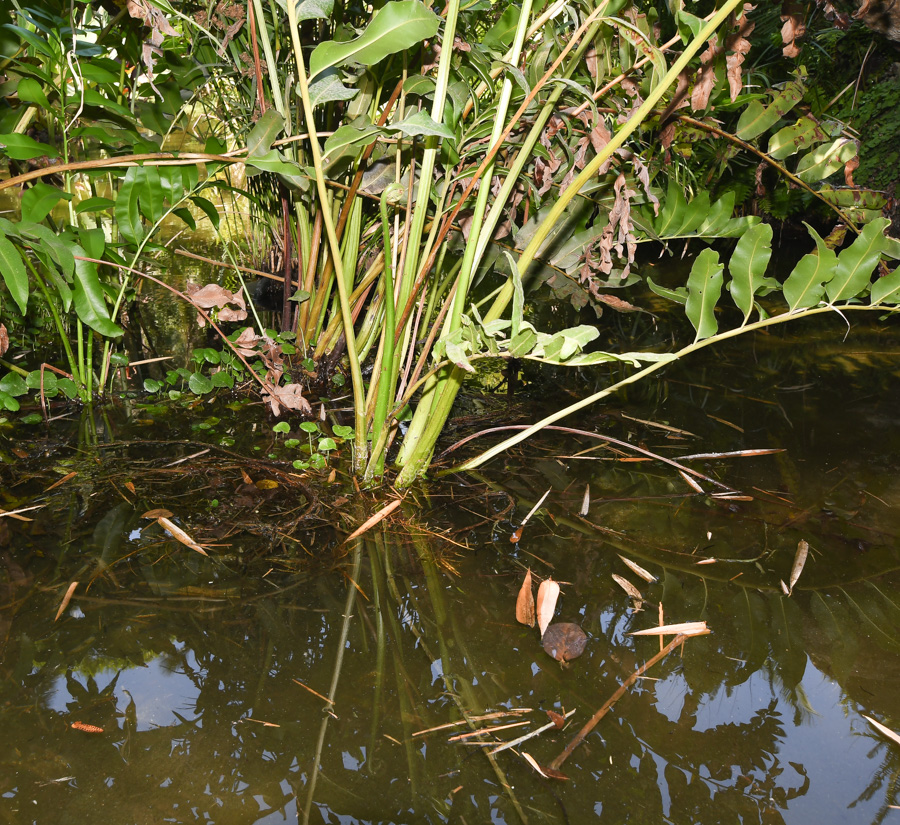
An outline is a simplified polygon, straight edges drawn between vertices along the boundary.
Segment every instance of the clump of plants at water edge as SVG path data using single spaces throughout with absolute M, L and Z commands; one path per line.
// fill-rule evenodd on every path
M 884 236 L 883 196 L 851 185 L 858 148 L 850 132 L 810 95 L 799 25 L 783 26 L 784 61 L 754 64 L 756 20 L 771 28 L 772 14 L 728 0 L 701 19 L 675 1 L 666 10 L 638 2 L 485 4 L 430 6 L 416 0 L 393 0 L 371 11 L 326 0 L 182 11 L 162 0 L 138 0 L 114 18 L 86 6 L 17 10 L 3 60 L 8 79 L 0 135 L 13 175 L 0 189 L 24 186 L 20 220 L 0 219 L 4 323 L 18 342 L 35 314 L 49 317 L 65 354 L 64 390 L 86 402 L 108 387 L 129 305 L 140 280 L 167 281 L 160 264 L 168 226 L 194 232 L 199 220 L 209 220 L 235 273 L 245 233 L 252 248 L 273 245 L 284 297 L 280 344 L 258 323 L 222 335 L 225 366 L 209 377 L 196 368 L 186 380 L 194 393 L 223 385 L 239 360 L 277 416 L 285 409 L 309 415 L 308 382 L 293 380 L 306 358 L 326 377 L 339 362 L 351 378 L 355 472 L 369 480 L 382 476 L 394 440 L 400 486 L 425 472 L 464 378 L 482 358 L 514 358 L 582 368 L 612 362 L 634 366 L 629 377 L 528 429 L 512 442 L 716 340 L 814 313 L 890 307 L 899 302 L 900 279 L 884 262 L 900 257 L 897 244 Z M 629 312 L 641 283 L 683 306 L 695 339 L 676 351 L 596 351 L 597 324 L 544 334 L 525 319 L 525 293 L 544 285 L 557 295 L 602 311 Z M 810 227 L 810 250 L 783 282 L 767 275 L 773 230 L 756 216 L 735 214 L 752 167 L 758 202 L 796 191 L 835 229 L 824 237 Z M 718 250 L 703 248 L 684 285 L 655 284 L 636 263 L 638 244 L 709 243 L 722 238 L 738 241 L 726 268 Z M 183 295 L 203 311 L 246 313 L 243 285 L 237 292 Z M 0 383 L 4 407 L 37 381 L 27 373 Z M 735 308 L 716 312 L 725 285 Z M 411 403 L 414 416 L 401 433 L 398 417 Z M 251 223 L 240 223 L 237 204 L 249 204 Z M 507 442 L 466 465 L 477 466 Z

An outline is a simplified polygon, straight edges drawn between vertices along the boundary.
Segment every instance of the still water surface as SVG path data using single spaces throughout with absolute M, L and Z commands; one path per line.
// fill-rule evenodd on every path
M 91 448 L 17 426 L 1 430 L 3 509 L 47 502 L 31 522 L 0 519 L 0 822 L 19 823 L 541 823 L 868 823 L 900 821 L 900 748 L 873 729 L 863 714 L 900 731 L 900 578 L 897 410 L 899 338 L 890 332 L 856 328 L 844 344 L 837 320 L 800 335 L 763 336 L 667 371 L 663 380 L 571 423 L 631 441 L 667 457 L 748 448 L 783 448 L 786 452 L 753 458 L 685 460 L 686 464 L 753 498 L 748 502 L 695 494 L 673 468 L 574 437 L 551 435 L 488 467 L 483 476 L 436 481 L 410 495 L 393 517 L 343 549 L 335 541 L 385 503 L 347 490 L 319 495 L 311 523 L 289 526 L 311 503 L 283 477 L 227 457 L 181 478 L 166 464 L 199 451 L 195 444 L 146 445 L 149 435 L 182 438 L 162 409 L 134 409 L 124 422 L 105 422 Z M 660 602 L 666 622 L 706 620 L 712 631 L 657 664 L 621 699 L 562 767 L 568 781 L 542 779 L 520 754 L 548 765 L 625 678 L 659 649 L 658 640 L 627 635 L 658 623 Z M 555 620 L 578 623 L 590 637 L 584 655 L 563 668 L 542 650 L 537 631 L 514 621 L 516 595 L 527 567 L 564 584 Z M 468 717 L 518 708 L 530 711 L 474 726 L 528 722 L 495 735 L 508 740 L 548 723 L 545 710 L 574 711 L 566 731 L 552 730 L 491 758 L 469 740 L 447 741 L 469 725 L 415 734 Z M 243 433 L 233 450 L 281 450 L 261 429 L 247 441 L 257 410 L 223 411 L 207 438 Z M 168 539 L 141 514 L 165 506 L 184 529 L 212 545 L 208 559 Z M 801 538 L 813 549 L 791 597 L 782 592 Z M 552 494 L 515 545 L 509 535 L 548 486 Z M 279 482 L 249 502 L 238 470 Z M 610 576 L 615 572 L 639 588 L 645 600 L 641 611 Z M 649 585 L 630 572 L 620 554 L 639 563 L 660 579 Z M 53 618 L 71 580 L 80 584 L 58 622 Z M 44 489 L 75 467 L 80 476 L 48 493 Z M 588 518 L 578 518 L 586 484 L 592 492 Z M 71 727 L 77 722 L 103 729 L 93 733 Z M 114 435 L 132 446 L 103 444 Z

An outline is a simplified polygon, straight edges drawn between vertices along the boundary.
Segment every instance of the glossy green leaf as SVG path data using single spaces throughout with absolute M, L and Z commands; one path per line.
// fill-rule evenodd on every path
M 127 107 L 120 104 L 107 98 L 95 89 L 86 88 L 82 91 L 83 101 L 86 106 L 91 106 L 103 109 L 129 121 L 133 118 L 131 112 Z
M 11 412 L 17 412 L 20 408 L 20 404 L 14 397 L 7 393 L 0 390 L 0 407 Z
M 189 390 L 197 395 L 203 395 L 211 392 L 214 388 L 212 380 L 201 373 L 190 373 L 188 381 Z
M 219 227 L 220 217 L 215 205 L 205 198 L 198 196 L 194 196 L 189 200 L 204 213 L 216 229 Z
M 188 227 L 192 231 L 196 230 L 196 222 L 193 216 L 187 208 L 183 207 L 180 207 L 173 210 L 173 214 L 182 220 Z
M 264 155 L 270 150 L 272 143 L 284 129 L 284 118 L 276 109 L 269 109 L 259 118 L 248 136 L 247 143 L 248 157 Z
M 76 260 L 75 283 L 73 294 L 73 301 L 76 312 L 81 321 L 105 337 L 110 338 L 117 338 L 123 334 L 123 330 L 111 320 L 105 300 L 103 289 L 100 283 L 96 265 L 92 263 Z
M 44 370 L 42 375 L 42 370 L 34 370 L 29 372 L 25 379 L 26 386 L 30 389 L 35 390 L 40 390 L 43 384 L 43 391 L 48 397 L 52 397 L 56 395 L 58 391 L 58 380 L 56 374 L 49 370 Z
M 32 138 L 22 134 L 0 134 L 0 146 L 7 158 L 18 160 L 26 160 L 46 156 L 50 158 L 58 158 L 58 153 L 54 147 L 36 141 Z
M 28 392 L 28 388 L 23 378 L 18 373 L 12 372 L 8 372 L 0 382 L 0 391 L 12 396 L 17 397 L 24 395 Z
M 33 78 L 29 77 L 25 77 L 19 81 L 17 89 L 17 94 L 20 101 L 27 103 L 34 103 L 48 110 L 51 108 L 50 103 L 44 91 L 42 84 Z
M 105 83 L 118 84 L 119 80 L 119 75 L 101 66 L 98 61 L 84 61 L 79 67 L 83 78 L 98 83 Z
M 680 187 L 674 180 L 670 180 L 665 200 L 659 215 L 653 226 L 654 230 L 661 238 L 673 236 L 684 222 L 684 214 L 687 208 L 687 203 Z
M 846 138 L 839 138 L 833 142 L 819 147 L 803 156 L 798 163 L 796 171 L 797 176 L 806 183 L 814 183 L 827 178 L 841 170 L 847 162 L 857 155 L 856 142 Z
M 140 167 L 131 167 L 126 172 L 119 189 L 114 212 L 120 235 L 125 242 L 135 246 L 139 245 L 144 236 L 144 231 L 139 207 L 140 189 Z
M 11 295 L 23 316 L 26 311 L 29 294 L 28 275 L 23 261 L 19 251 L 6 237 L 0 235 L 0 272 Z
M 814 306 L 819 303 L 825 291 L 825 284 L 834 277 L 837 257 L 833 250 L 829 249 L 822 238 L 807 223 L 807 228 L 814 239 L 817 247 L 817 252 L 805 255 L 798 263 L 783 285 L 783 293 L 791 311 Z
M 891 224 L 888 218 L 878 218 L 865 226 L 860 234 L 851 245 L 842 251 L 838 257 L 834 276 L 826 284 L 826 293 L 831 303 L 847 300 L 856 296 L 868 285 L 873 271 L 878 263 L 885 245 L 884 231 Z
M 696 341 L 702 340 L 717 333 L 717 323 L 714 312 L 716 304 L 719 298 L 723 281 L 723 266 L 720 262 L 718 252 L 708 248 L 700 253 L 695 260 L 690 273 L 687 286 L 688 293 L 685 308 L 686 315 L 696 330 Z
M 60 200 L 71 200 L 73 195 L 38 180 L 22 194 L 21 203 L 21 214 L 24 221 L 39 223 L 48 215 Z
M 310 78 L 317 76 L 329 67 L 357 63 L 369 66 L 377 63 L 387 56 L 407 49 L 436 34 L 439 26 L 440 18 L 422 3 L 417 0 L 392 0 L 376 12 L 363 34 L 353 40 L 345 42 L 330 41 L 317 45 L 310 58 Z
M 765 132 L 777 123 L 780 117 L 776 112 L 768 110 L 765 105 L 758 100 L 752 100 L 745 108 L 739 119 L 736 130 L 736 134 L 739 138 L 749 141 Z
M 511 46 L 521 13 L 521 7 L 513 2 L 506 7 L 497 22 L 487 31 L 482 40 L 482 44 L 489 49 L 504 52 Z
M 36 33 L 22 27 L 11 24 L 4 24 L 2 28 L 12 31 L 22 40 L 28 43 L 32 48 L 48 57 L 52 60 L 55 56 L 47 41 L 38 36 Z
M 333 13 L 334 4 L 334 0 L 300 0 L 296 4 L 296 13 L 298 21 L 313 19 L 330 19 Z
M 107 210 L 115 206 L 115 201 L 104 197 L 90 197 L 79 202 L 75 207 L 76 214 L 90 213 Z
M 647 277 L 647 283 L 650 289 L 657 295 L 666 299 L 682 305 L 686 303 L 688 295 L 686 287 L 670 288 L 664 287 L 654 282 L 651 278 Z
M 728 265 L 731 278 L 728 287 L 734 301 L 743 314 L 743 323 L 747 322 L 752 311 L 756 293 L 766 285 L 765 272 L 771 257 L 772 226 L 761 223 L 750 228 L 739 240 L 731 257 Z
M 163 187 L 158 170 L 155 166 L 138 167 L 136 179 L 138 185 L 139 201 L 139 208 L 142 214 L 151 224 L 155 224 L 163 217 L 165 210 Z

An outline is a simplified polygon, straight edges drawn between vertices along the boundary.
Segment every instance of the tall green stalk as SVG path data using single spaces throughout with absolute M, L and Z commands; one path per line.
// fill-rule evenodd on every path
M 360 364 L 357 356 L 352 316 L 343 269 L 340 244 L 336 232 L 325 182 L 325 175 L 310 97 L 304 60 L 299 35 L 295 3 L 287 2 L 287 8 L 293 48 L 298 72 L 297 80 L 303 106 L 321 211 L 332 257 L 348 356 L 354 405 L 355 438 L 354 471 L 362 475 L 367 463 L 368 450 L 365 413 L 365 392 Z

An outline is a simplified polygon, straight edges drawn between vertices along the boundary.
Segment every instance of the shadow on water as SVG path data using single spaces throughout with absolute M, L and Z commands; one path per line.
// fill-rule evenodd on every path
M 385 503 L 345 485 L 317 486 L 291 474 L 289 461 L 268 460 L 272 435 L 250 434 L 255 412 L 216 409 L 214 432 L 239 437 L 228 450 L 196 431 L 185 436 L 156 408 L 135 410 L 126 425 L 102 421 L 80 448 L 7 428 L 0 443 L 2 507 L 48 506 L 0 520 L 0 822 L 431 823 L 539 822 L 820 823 L 889 821 L 899 797 L 900 749 L 869 726 L 863 714 L 900 729 L 900 556 L 897 545 L 897 336 L 888 331 L 857 327 L 844 345 L 834 322 L 801 337 L 763 336 L 683 366 L 576 422 L 670 458 L 752 448 L 783 448 L 785 452 L 752 458 L 679 460 L 753 499 L 719 499 L 694 492 L 672 467 L 596 441 L 552 433 L 487 468 L 482 477 L 454 478 L 412 491 L 392 516 L 346 546 L 343 537 Z M 568 781 L 542 779 L 519 753 L 547 766 L 620 683 L 660 648 L 658 640 L 627 635 L 659 623 L 661 603 L 665 622 L 706 620 L 712 631 L 661 661 L 622 698 L 562 768 Z M 514 622 L 516 596 L 526 568 L 564 583 L 556 620 L 579 623 L 590 637 L 584 655 L 563 668 L 542 650 L 537 631 Z M 547 723 L 546 710 L 575 711 L 569 726 L 490 757 L 474 737 L 447 741 L 472 729 L 523 722 L 489 737 L 506 741 Z M 205 557 L 176 542 L 142 513 L 162 507 L 211 554 Z M 791 597 L 782 594 L 801 538 L 812 549 Z M 549 486 L 548 502 L 513 544 L 509 535 Z M 610 577 L 614 573 L 631 580 L 645 599 L 642 611 Z M 626 555 L 659 578 L 654 584 L 639 580 L 619 558 Z M 72 581 L 80 583 L 61 617 L 53 619 Z M 588 516 L 578 516 L 588 484 Z

